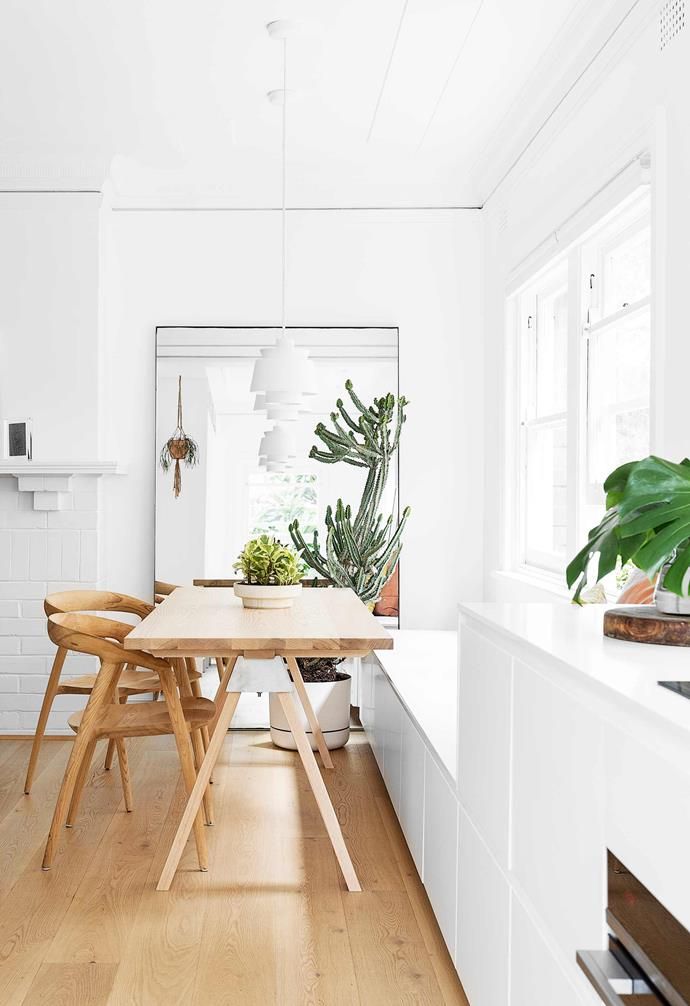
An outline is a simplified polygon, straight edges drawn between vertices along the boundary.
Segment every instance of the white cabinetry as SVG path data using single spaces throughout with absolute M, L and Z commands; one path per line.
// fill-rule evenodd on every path
M 401 784 L 399 817 L 401 826 L 420 877 L 424 878 L 423 861 L 424 805 L 425 745 L 407 713 L 403 709 L 402 717 Z
M 424 882 L 431 903 L 451 956 L 455 956 L 457 839 L 457 825 L 458 805 L 454 790 L 431 754 L 427 751 L 425 763 L 424 847 Z
M 510 1006 L 579 1006 L 601 1004 L 595 993 L 587 987 L 586 979 L 577 975 L 578 988 L 560 966 L 555 957 L 550 951 L 532 920 L 517 897 L 513 893 L 511 909 L 511 955 Z M 485 1006 L 480 999 L 471 1006 Z
M 460 673 L 458 683 L 458 793 L 461 801 L 502 866 L 508 866 L 510 791 L 511 723 L 511 659 L 509 654 L 469 627 L 463 627 L 460 639 Z
M 463 987 L 472 1006 L 507 1006 L 509 989 L 509 956 L 510 886 L 462 807 L 459 808 L 459 840 L 456 941 L 456 967 L 462 979 Z
M 572 696 L 523 663 L 516 660 L 514 674 L 512 862 L 514 876 L 574 967 L 574 950 L 600 946 L 605 902 L 605 851 L 603 817 L 603 726 L 600 720 Z

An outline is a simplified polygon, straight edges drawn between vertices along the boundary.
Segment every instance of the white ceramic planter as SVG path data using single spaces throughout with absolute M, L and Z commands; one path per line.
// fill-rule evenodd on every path
M 306 682 L 305 687 L 329 749 L 336 749 L 345 745 L 349 739 L 350 729 L 350 711 L 351 679 L 349 675 L 334 682 Z M 272 693 L 269 700 L 270 714 L 271 739 L 276 746 L 296 751 L 296 745 L 276 693 Z M 295 705 L 313 749 L 316 750 L 316 743 L 298 697 L 294 694 Z
M 681 596 L 667 590 L 664 586 L 665 575 L 671 563 L 667 562 L 662 568 L 656 586 L 654 597 L 656 609 L 662 613 L 686 616 L 690 615 L 690 597 L 686 596 L 690 593 L 690 570 L 687 571 L 684 577 L 682 587 L 685 596 Z
M 267 609 L 286 608 L 292 606 L 295 598 L 300 592 L 302 588 L 302 584 L 264 586 L 252 584 L 235 583 L 234 588 L 235 595 L 241 598 L 245 608 Z

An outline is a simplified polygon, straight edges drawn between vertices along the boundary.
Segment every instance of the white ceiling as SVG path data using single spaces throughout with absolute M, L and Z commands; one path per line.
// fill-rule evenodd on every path
M 289 42 L 289 86 L 298 92 L 289 103 L 289 203 L 309 206 L 480 205 L 491 185 L 485 154 L 495 148 L 508 118 L 513 141 L 520 94 L 534 89 L 535 79 L 557 45 L 583 21 L 591 0 L 250 0 L 3 0 L 0 46 L 0 188 L 99 187 L 110 170 L 117 197 L 126 202 L 214 202 L 244 206 L 277 205 L 280 197 L 280 109 L 267 103 L 266 91 L 281 85 L 282 45 L 267 38 L 265 23 L 278 16 L 298 19 L 303 30 Z M 599 11 L 621 0 L 598 0 Z

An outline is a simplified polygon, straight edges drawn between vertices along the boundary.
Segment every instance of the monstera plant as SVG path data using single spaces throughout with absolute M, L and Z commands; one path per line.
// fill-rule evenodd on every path
M 566 575 L 569 588 L 575 586 L 574 601 L 580 604 L 580 596 L 587 583 L 590 564 L 595 555 L 599 555 L 597 575 L 599 580 L 615 569 L 619 559 L 624 563 L 630 561 L 651 579 L 662 573 L 664 591 L 681 596 L 687 596 L 687 574 L 690 567 L 690 460 L 685 459 L 678 464 L 656 456 L 623 465 L 610 474 L 604 484 L 607 511 L 599 524 L 590 531 L 587 543 L 568 565 Z

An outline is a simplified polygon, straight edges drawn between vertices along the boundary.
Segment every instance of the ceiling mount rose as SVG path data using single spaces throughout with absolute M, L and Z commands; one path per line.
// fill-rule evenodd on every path
M 279 19 L 271 22 L 266 25 L 266 30 L 271 38 L 277 40 L 286 40 L 298 32 L 300 27 L 297 21 L 285 19 Z

